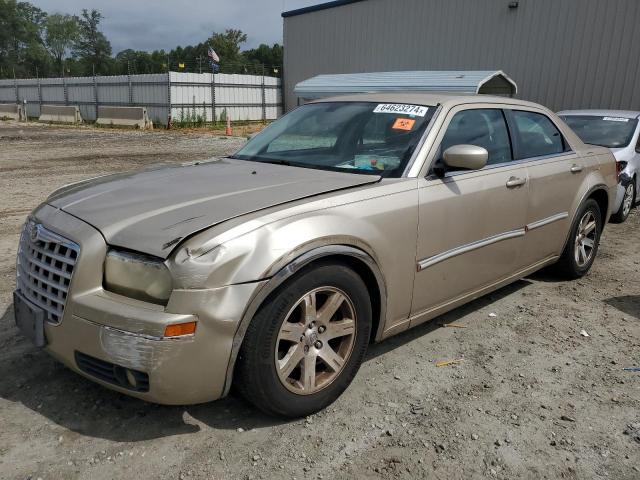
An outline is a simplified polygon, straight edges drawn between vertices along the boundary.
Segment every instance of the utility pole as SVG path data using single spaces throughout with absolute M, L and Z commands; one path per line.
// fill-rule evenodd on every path
M 128 87 L 129 105 L 133 104 L 133 91 L 132 87 L 131 68 L 130 61 L 127 61 L 127 71 Z
M 266 123 L 266 98 L 265 77 L 265 68 L 263 63 L 262 65 L 261 87 L 262 110 L 262 118 L 263 124 Z
M 39 72 L 37 66 L 36 67 L 37 86 L 38 92 L 38 96 L 39 112 L 41 115 L 42 107 L 42 92 L 41 81 L 39 76 Z
M 13 68 L 14 86 L 15 94 L 15 98 L 16 104 L 20 103 L 19 100 L 19 89 L 17 81 L 15 72 L 15 68 Z
M 98 97 L 98 88 L 95 69 L 95 64 L 92 64 L 93 86 L 93 95 L 94 105 L 95 119 L 97 120 L 99 116 Z

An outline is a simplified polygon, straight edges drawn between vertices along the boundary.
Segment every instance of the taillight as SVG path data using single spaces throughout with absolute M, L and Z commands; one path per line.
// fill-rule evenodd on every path
M 616 161 L 616 171 L 617 179 L 619 182 L 621 173 L 623 172 L 626 167 L 628 163 L 629 162 L 623 161 Z

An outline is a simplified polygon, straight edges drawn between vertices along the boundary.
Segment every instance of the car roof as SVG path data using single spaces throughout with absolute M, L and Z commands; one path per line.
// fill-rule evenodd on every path
M 635 119 L 640 117 L 640 111 L 614 110 L 607 110 L 587 109 L 584 110 L 569 110 L 561 111 L 557 113 L 558 115 L 571 116 L 599 116 L 606 117 L 604 116 L 613 117 Z
M 431 106 L 443 105 L 452 106 L 460 104 L 483 103 L 492 103 L 541 108 L 541 105 L 521 100 L 508 97 L 487 95 L 483 94 L 466 94 L 442 92 L 413 92 L 399 91 L 393 92 L 348 94 L 319 99 L 309 103 L 338 102 L 359 102 L 398 103 Z

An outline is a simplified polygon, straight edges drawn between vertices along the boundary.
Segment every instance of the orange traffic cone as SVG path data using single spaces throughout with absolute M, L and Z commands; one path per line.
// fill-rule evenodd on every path
M 226 136 L 232 136 L 233 134 L 232 128 L 231 125 L 231 120 L 229 115 L 227 115 L 227 119 L 226 132 Z

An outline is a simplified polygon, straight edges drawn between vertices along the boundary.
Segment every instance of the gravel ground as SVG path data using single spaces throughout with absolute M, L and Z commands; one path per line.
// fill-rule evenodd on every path
M 13 322 L 11 292 L 14 287 L 14 261 L 20 226 L 28 212 L 58 186 L 92 176 L 134 169 L 153 164 L 192 160 L 235 150 L 241 141 L 194 133 L 155 133 L 46 127 L 0 123 L 0 479 L 110 479 L 115 478 L 206 479 L 291 478 L 303 479 L 392 478 L 468 479 L 473 478 L 585 478 L 640 479 L 640 373 L 623 370 L 640 365 L 640 214 L 636 210 L 625 224 L 607 226 L 593 271 L 581 281 L 561 282 L 543 272 L 516 283 L 413 330 L 371 347 L 362 369 L 347 392 L 330 409 L 308 418 L 286 423 L 263 415 L 235 395 L 210 404 L 182 407 L 157 406 L 111 392 L 67 370 L 19 336 Z M 462 359 L 459 364 L 436 368 L 435 361 Z

